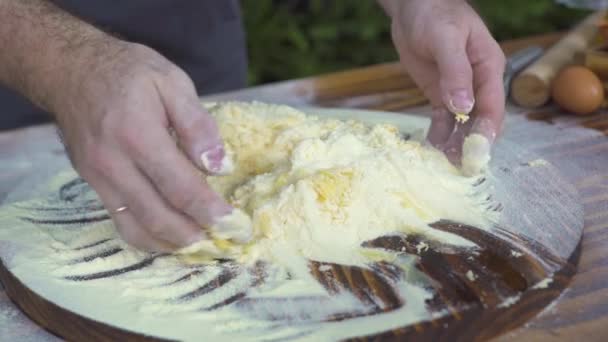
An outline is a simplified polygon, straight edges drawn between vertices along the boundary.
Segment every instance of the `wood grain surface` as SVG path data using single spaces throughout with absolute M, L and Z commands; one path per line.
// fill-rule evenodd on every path
M 599 341 L 608 334 L 608 212 L 608 177 L 604 170 L 608 169 L 608 142 L 604 136 L 600 138 L 571 140 L 566 144 L 555 145 L 548 141 L 534 146 L 537 151 L 552 157 L 551 161 L 563 167 L 559 169 L 577 188 L 583 198 L 585 213 L 585 233 L 583 238 L 578 271 L 565 294 L 545 312 L 529 321 L 526 325 L 498 338 L 505 341 L 518 339 L 539 341 L 574 340 Z M 411 109 L 425 102 L 410 78 L 404 74 L 398 64 L 391 63 L 300 80 L 290 81 L 212 96 L 206 99 L 237 99 L 287 103 L 293 105 L 309 105 L 402 111 L 426 113 L 429 109 L 422 107 Z M 19 154 L 57 148 L 53 128 L 46 126 L 0 134 L 0 162 Z M 608 118 L 602 113 L 591 117 L 573 118 L 565 115 L 553 108 L 547 108 L 531 113 L 522 112 L 514 115 L 526 115 L 532 120 L 541 120 L 563 128 L 563 134 L 568 134 L 569 127 L 585 127 L 608 133 Z M 20 166 L 0 174 L 0 200 L 21 179 L 29 174 L 28 166 Z M 554 34 L 504 43 L 503 47 L 507 53 L 533 44 L 547 46 L 555 42 L 561 35 Z M 569 164 L 584 165 L 586 172 L 570 172 Z
M 448 311 L 448 315 L 370 336 L 361 336 L 355 340 L 367 341 L 371 340 L 454 341 L 486 340 L 521 325 L 558 296 L 571 279 L 580 250 L 576 249 L 569 260 L 564 260 L 542 248 L 538 248 L 537 244 L 512 234 L 499 239 L 496 235 L 473 227 L 445 221 L 432 224 L 437 229 L 458 234 L 483 247 L 475 250 L 461 249 L 419 236 L 412 235 L 405 237 L 394 236 L 377 238 L 364 244 L 367 248 L 380 248 L 418 257 L 414 268 L 431 279 L 434 296 L 426 305 L 432 315 Z M 309 263 L 312 274 L 333 296 L 347 291 L 353 294 L 370 309 L 362 311 L 340 311 L 322 319 L 329 322 L 369 316 L 392 311 L 409 304 L 395 290 L 405 274 L 399 266 L 384 261 L 370 264 L 370 268 L 315 262 Z M 36 322 L 50 331 L 69 340 L 103 341 L 108 340 L 155 341 L 160 340 L 109 326 L 62 308 L 32 291 L 0 263 L 0 280 L 5 286 L 7 294 L 16 301 L 21 309 Z M 298 303 L 331 304 L 326 297 L 282 297 L 248 298 L 243 292 L 212 306 L 214 310 L 222 306 L 233 305 L 254 311 L 257 319 L 267 319 L 279 324 L 295 324 L 305 316 L 305 310 L 293 312 L 267 311 L 268 317 L 263 317 L 265 311 L 254 309 L 259 306 L 280 305 L 294 306 Z M 178 298 L 185 300 L 199 296 L 210 290 L 209 286 L 218 287 L 237 277 L 234 266 L 227 261 L 224 270 L 214 279 Z M 144 270 L 149 264 L 139 263 L 137 267 L 123 268 L 119 271 L 64 277 L 69 281 L 82 282 L 121 275 L 127 272 Z M 189 267 L 190 272 L 174 281 L 182 283 L 208 271 L 207 264 Z M 266 273 L 263 261 L 253 266 L 261 283 Z M 90 262 L 107 252 L 99 251 L 75 262 Z M 546 288 L 535 288 L 535 284 L 549 277 L 553 280 Z M 504 298 L 518 298 L 516 303 L 504 305 Z M 103 244 L 106 239 L 88 246 Z M 475 276 L 471 277 L 466 274 L 473 271 Z M 428 248 L 419 248 L 422 242 Z M 418 272 L 410 269 L 408 273 Z

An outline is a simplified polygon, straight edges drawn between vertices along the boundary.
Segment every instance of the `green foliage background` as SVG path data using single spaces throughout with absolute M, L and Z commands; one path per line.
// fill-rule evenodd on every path
M 390 22 L 375 0 L 242 0 L 244 20 L 247 31 L 250 67 L 249 72 L 249 81 L 251 85 L 287 79 L 303 77 L 365 65 L 396 60 L 389 33 Z M 552 0 L 471 0 L 472 5 L 475 6 L 497 40 L 511 39 L 528 35 L 567 29 L 583 18 L 588 11 L 570 9 L 557 4 Z

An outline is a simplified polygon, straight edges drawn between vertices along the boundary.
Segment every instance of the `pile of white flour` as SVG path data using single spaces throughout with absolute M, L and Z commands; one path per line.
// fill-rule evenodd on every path
M 465 239 L 430 228 L 429 224 L 446 219 L 486 228 L 495 219 L 487 210 L 487 193 L 473 185 L 479 181 L 479 177 L 467 177 L 450 163 L 442 153 L 417 141 L 404 140 L 397 127 L 387 124 L 367 125 L 357 121 L 345 121 L 309 116 L 291 107 L 258 103 L 221 103 L 208 109 L 216 119 L 229 154 L 233 157 L 235 168 L 231 175 L 207 177 L 206 181 L 232 204 L 250 216 L 253 222 L 254 240 L 244 247 L 223 239 L 212 242 L 221 253 L 247 261 L 265 259 L 281 262 L 292 254 L 314 260 L 344 264 L 364 265 L 368 260 L 365 250 L 360 247 L 363 242 L 388 234 L 419 234 L 451 244 L 470 245 Z M 187 258 L 193 262 L 204 260 L 209 250 Z

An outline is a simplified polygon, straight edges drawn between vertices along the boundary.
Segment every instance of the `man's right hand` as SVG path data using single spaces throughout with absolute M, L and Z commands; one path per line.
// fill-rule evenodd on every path
M 82 177 L 94 188 L 111 214 L 122 237 L 129 243 L 141 249 L 153 251 L 167 251 L 186 246 L 204 238 L 201 226 L 212 226 L 214 220 L 231 212 L 232 208 L 203 181 L 199 168 L 211 174 L 221 172 L 224 149 L 215 121 L 201 106 L 192 81 L 184 72 L 155 51 L 141 45 L 110 39 L 98 55 L 89 55 L 78 71 L 70 72 L 63 97 L 54 101 L 56 117 L 73 164 Z M 170 129 L 175 131 L 179 146 L 171 136 Z M 208 162 L 202 163 L 204 153 Z M 128 209 L 117 212 L 122 206 Z

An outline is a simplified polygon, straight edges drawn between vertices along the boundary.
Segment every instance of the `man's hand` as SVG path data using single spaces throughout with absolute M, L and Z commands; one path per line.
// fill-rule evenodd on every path
M 464 0 L 378 0 L 392 18 L 392 30 L 393 40 L 403 65 L 413 79 L 429 99 L 434 109 L 428 140 L 435 146 L 445 151 L 452 161 L 459 161 L 464 138 L 473 133 L 483 134 L 492 144 L 501 130 L 504 116 L 505 98 L 502 79 L 505 65 L 504 54 L 479 17 Z M 457 123 L 453 113 L 472 113 L 471 119 L 464 124 Z
M 233 209 L 202 180 L 199 168 L 211 173 L 221 172 L 224 149 L 217 127 L 212 117 L 202 109 L 192 82 L 186 74 L 155 51 L 143 46 L 118 40 L 75 18 L 43 0 L 0 0 L 0 41 L 4 48 L 0 58 L 0 81 L 20 91 L 37 104 L 55 115 L 74 166 L 98 193 L 114 220 L 122 237 L 131 244 L 145 250 L 166 251 L 191 244 L 203 238 L 202 226 L 211 226 L 219 218 L 230 213 Z M 174 130 L 180 145 L 171 137 L 170 128 Z M 128 210 L 115 211 L 123 206 Z
M 215 219 L 230 213 L 231 207 L 204 183 L 197 166 L 211 173 L 221 172 L 224 153 L 223 145 L 213 118 L 202 109 L 192 82 L 185 73 L 154 51 L 144 46 L 116 41 L 106 46 L 107 51 L 97 57 L 90 56 L 90 68 L 76 77 L 80 86 L 58 103 L 57 119 L 74 166 L 99 194 L 105 206 L 110 210 L 125 206 L 129 209 L 112 215 L 123 238 L 132 245 L 149 250 L 167 250 L 192 244 L 202 238 L 201 226 L 211 226 Z M 170 136 L 170 128 L 175 130 L 180 146 Z M 204 153 L 209 162 L 203 163 Z

